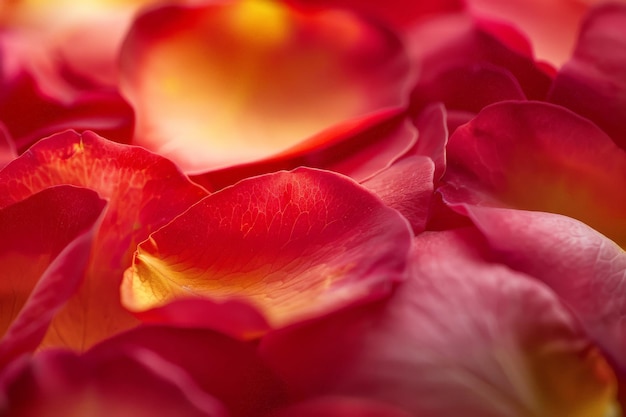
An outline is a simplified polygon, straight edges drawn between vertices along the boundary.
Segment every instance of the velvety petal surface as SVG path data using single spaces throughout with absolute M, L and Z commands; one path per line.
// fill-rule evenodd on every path
M 281 172 L 249 179 L 209 196 L 141 243 L 135 255 L 133 267 L 127 270 L 122 287 L 123 304 L 131 310 L 139 313 L 162 307 L 175 300 L 204 298 L 213 303 L 234 301 L 250 303 L 275 327 L 324 315 L 349 305 L 381 297 L 389 292 L 393 283 L 402 278 L 410 241 L 409 225 L 396 211 L 387 207 L 376 197 L 347 178 L 331 172 L 301 168 L 291 172 Z M 211 314 L 203 317 L 209 327 L 219 326 L 220 314 Z M 250 329 L 243 327 L 230 329 L 245 338 Z
M 465 2 L 462 0 L 441 0 L 417 2 L 410 0 L 392 0 L 384 3 L 374 0 L 366 0 L 362 1 L 354 0 L 288 0 L 295 4 L 300 4 L 314 7 L 325 6 L 346 8 L 358 11 L 372 17 L 383 21 L 396 30 L 401 32 L 405 29 L 421 19 L 442 13 L 452 13 L 464 10 Z
M 623 191 L 626 184 L 626 152 L 618 147 L 607 135 L 589 121 L 563 108 L 551 104 L 535 102 L 510 102 L 492 105 L 484 110 L 468 124 L 457 129 L 450 139 L 447 150 L 448 166 L 444 178 L 445 186 L 440 189 L 447 203 L 507 207 L 564 214 L 584 222 L 607 236 L 623 247 L 626 245 L 626 195 Z
M 389 405 L 368 399 L 334 396 L 316 398 L 286 407 L 278 409 L 268 414 L 266 417 L 317 417 L 321 416 L 330 417 L 411 417 L 409 413 Z
M 238 0 L 193 6 L 167 6 L 151 10 L 137 17 L 121 51 L 122 90 L 134 107 L 137 118 L 135 142 L 170 158 L 188 172 L 199 172 L 257 160 L 285 152 L 307 138 L 382 109 L 403 106 L 407 103 L 411 69 L 401 43 L 393 34 L 345 10 L 333 9 L 306 10 L 267 0 Z
M 136 320 L 120 306 L 119 287 L 124 269 L 130 265 L 132 254 L 137 244 L 154 231 L 206 195 L 206 191 L 194 185 L 169 161 L 140 148 L 114 143 L 88 132 L 81 135 L 68 131 L 41 141 L 0 171 L 0 208 L 20 201 L 37 192 L 58 184 L 70 184 L 94 190 L 109 203 L 97 237 L 94 251 L 89 264 L 85 281 L 78 292 L 55 318 L 44 343 L 83 349 L 114 332 L 135 324 Z
M 622 369 L 626 371 L 626 359 L 623 354 L 626 349 L 626 330 L 623 324 L 626 302 L 626 294 L 621 290 L 626 280 L 626 253 L 612 241 L 584 224 L 568 217 L 548 213 L 470 206 L 463 208 L 485 236 L 490 245 L 496 252 L 500 261 L 515 269 L 537 278 L 546 283 L 575 313 L 588 334 L 601 346 Z
M 79 287 L 87 265 L 96 228 L 105 204 L 94 191 L 68 186 L 60 186 L 44 190 L 22 201 L 0 209 L 0 368 L 18 354 L 34 349 L 42 339 L 53 316 Z
M 399 211 L 410 223 L 415 235 L 425 230 L 434 188 L 433 177 L 435 170 L 435 165 L 430 158 L 423 156 L 406 157 L 364 182 L 363 185 L 379 196 L 386 205 Z
M 508 99 L 529 99 L 544 100 L 551 83 L 551 75 L 535 62 L 529 46 L 521 34 L 509 27 L 504 28 L 490 21 L 479 21 L 466 14 L 453 14 L 430 19 L 412 28 L 407 35 L 407 48 L 412 59 L 420 68 L 419 79 L 414 88 L 411 98 L 411 109 L 416 116 L 425 106 L 434 101 L 443 101 L 448 109 L 452 109 L 475 113 L 488 104 Z M 514 41 L 506 41 L 494 34 L 494 26 L 501 31 L 505 30 Z
M 314 323 L 271 333 L 262 341 L 261 352 L 293 390 L 295 396 L 340 395 L 363 396 L 405 409 L 412 415 L 433 417 L 457 415 L 482 417 L 523 416 L 580 417 L 617 415 L 615 377 L 606 362 L 578 327 L 577 322 L 549 289 L 525 275 L 486 261 L 489 253 L 478 231 L 464 229 L 459 231 L 424 233 L 416 237 L 411 277 L 400 286 L 391 298 L 385 301 L 345 311 Z
M 0 123 L 0 168 L 1 170 L 4 166 L 17 157 L 16 149 L 11 139 L 9 134 L 4 125 L 5 124 Z
M 222 405 L 212 397 L 199 389 L 185 371 L 148 350 L 126 349 L 79 356 L 70 352 L 53 350 L 41 353 L 31 359 L 17 362 L 2 375 L 3 397 L 0 401 L 0 412 L 6 417 L 59 417 L 102 417 L 106 416 L 133 417 L 223 417 L 228 416 Z
M 568 108 L 593 121 L 612 137 L 617 144 L 626 150 L 626 128 L 624 122 L 626 118 L 626 1 L 625 3 L 605 5 L 593 10 L 584 20 L 573 57 L 562 68 L 554 81 L 549 97 L 550 101 Z
M 383 170 L 404 155 L 414 146 L 417 139 L 415 128 L 402 111 L 395 110 L 379 112 L 356 121 L 352 124 L 346 124 L 322 135 L 317 136 L 299 145 L 299 150 L 293 150 L 289 156 L 279 156 L 255 162 L 212 171 L 192 176 L 193 181 L 210 190 L 217 190 L 233 184 L 242 179 L 281 170 L 291 170 L 301 166 L 305 166 L 335 171 L 351 177 L 360 182 Z
M 249 417 L 261 415 L 286 401 L 284 388 L 278 379 L 261 360 L 254 345 L 235 340 L 216 332 L 200 329 L 186 329 L 162 326 L 141 326 L 105 341 L 95 346 L 89 353 L 100 355 L 112 350 L 129 349 L 146 349 L 158 355 L 169 362 L 184 369 L 202 390 L 214 397 L 224 404 L 230 416 L 237 417 Z

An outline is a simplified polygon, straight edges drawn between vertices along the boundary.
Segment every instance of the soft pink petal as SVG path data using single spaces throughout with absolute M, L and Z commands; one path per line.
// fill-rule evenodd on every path
M 608 365 L 578 327 L 577 322 L 551 291 L 527 276 L 485 261 L 489 251 L 479 233 L 473 230 L 420 234 L 415 241 L 412 275 L 389 300 L 343 312 L 312 324 L 270 333 L 262 342 L 262 353 L 298 396 L 337 395 L 356 395 L 384 401 L 409 411 L 412 415 L 433 417 L 457 415 L 483 417 L 535 415 L 581 417 L 607 415 L 614 409 L 616 390 L 615 377 Z
M 468 206 L 463 208 L 485 236 L 500 260 L 515 269 L 524 272 L 545 282 L 575 313 L 588 333 L 611 357 L 622 369 L 626 371 L 626 329 L 622 320 L 626 313 L 626 293 L 620 290 L 626 281 L 626 253 L 613 242 L 584 224 L 568 217 L 547 213 Z

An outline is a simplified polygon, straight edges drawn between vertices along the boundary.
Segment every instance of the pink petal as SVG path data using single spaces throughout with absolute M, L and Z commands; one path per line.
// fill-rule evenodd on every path
M 465 229 L 460 231 L 425 233 L 416 237 L 412 276 L 401 285 L 389 300 L 348 310 L 314 323 L 271 333 L 262 341 L 261 352 L 292 389 L 295 396 L 340 395 L 361 396 L 392 404 L 418 416 L 476 416 L 531 415 L 572 416 L 610 415 L 615 406 L 616 384 L 612 370 L 579 329 L 576 321 L 547 288 L 526 276 L 483 260 L 490 254 L 478 232 Z
M 0 368 L 20 353 L 34 350 L 42 339 L 54 315 L 78 288 L 84 275 L 99 218 L 105 204 L 95 193 L 89 190 L 66 186 L 60 186 L 47 189 L 13 205 L 0 209 L 0 329 Z
M 561 107 L 540 102 L 509 102 L 496 104 L 487 108 L 468 124 L 456 130 L 448 144 L 448 165 L 444 181 L 446 185 L 440 189 L 446 202 L 453 204 L 467 203 L 473 205 L 507 207 L 563 214 L 581 220 L 621 245 L 626 245 L 626 195 L 621 191 L 626 185 L 626 152 L 616 146 L 610 138 L 590 122 Z
M 396 211 L 384 206 L 380 200 L 348 179 L 331 172 L 301 168 L 291 172 L 281 172 L 248 179 L 204 199 L 139 245 L 132 268 L 127 270 L 122 287 L 123 304 L 132 311 L 140 312 L 164 306 L 172 301 L 193 297 L 206 298 L 218 303 L 233 300 L 245 301 L 259 310 L 273 328 L 324 315 L 347 306 L 379 298 L 389 292 L 393 283 L 402 278 L 411 237 L 407 223 Z M 206 325 L 212 327 L 221 320 L 220 315 L 205 315 Z M 230 329 L 242 336 L 249 334 L 251 328 Z
M 588 15 L 583 23 L 573 58 L 565 64 L 554 81 L 549 97 L 550 101 L 564 106 L 593 121 L 612 137 L 617 144 L 626 150 L 626 129 L 624 122 L 626 115 L 626 4 L 609 4 L 595 9 Z
M 173 417 L 178 416 L 201 417 L 215 417 L 227 415 L 221 404 L 212 397 L 200 390 L 184 370 L 147 350 L 137 349 L 126 349 L 79 356 L 73 353 L 62 351 L 50 351 L 41 353 L 31 359 L 15 364 L 4 375 L 5 416 L 14 417 L 56 417 L 60 416 L 77 417 L 81 416 L 100 417 L 110 416 L 129 417 Z
M 0 207 L 19 201 L 43 189 L 59 184 L 71 184 L 91 189 L 110 202 L 99 231 L 85 281 L 78 292 L 55 318 L 44 344 L 67 346 L 80 350 L 111 334 L 136 324 L 136 320 L 121 306 L 119 299 L 119 287 L 124 269 L 129 266 L 137 243 L 147 238 L 150 233 L 166 223 L 208 193 L 192 184 L 170 161 L 139 148 L 110 142 L 90 132 L 80 135 L 74 132 L 64 132 L 41 141 L 0 171 Z
M 0 123 L 0 169 L 17 157 L 17 154 L 12 140 L 4 124 Z
M 307 138 L 381 110 L 406 106 L 412 72 L 401 42 L 391 33 L 346 11 L 336 9 L 306 10 L 267 0 L 237 0 L 231 2 L 157 8 L 138 16 L 121 51 L 122 90 L 135 109 L 137 118 L 135 142 L 173 159 L 187 172 L 200 172 L 285 154 Z
M 410 156 L 395 163 L 390 167 L 364 182 L 363 185 L 379 196 L 386 205 L 399 211 L 410 223 L 415 235 L 425 230 L 429 214 L 429 209 L 434 188 L 433 178 L 435 166 L 431 159 L 423 156 Z
M 575 313 L 588 334 L 603 348 L 622 369 L 626 371 L 626 359 L 623 354 L 626 349 L 626 330 L 621 319 L 626 315 L 626 295 L 620 289 L 626 279 L 626 255 L 620 247 L 599 233 L 584 224 L 570 218 L 548 213 L 466 206 L 466 211 L 497 253 L 500 260 L 509 266 L 539 279 L 547 284 Z

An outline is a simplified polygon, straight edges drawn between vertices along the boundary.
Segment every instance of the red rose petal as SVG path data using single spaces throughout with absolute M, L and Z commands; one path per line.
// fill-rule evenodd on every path
M 47 189 L 13 205 L 0 209 L 0 320 L 0 368 L 18 354 L 34 349 L 42 339 L 53 316 L 79 287 L 87 264 L 96 227 L 105 203 L 93 191 L 67 186 L 60 186 Z
M 626 128 L 624 122 L 626 118 L 626 4 L 611 4 L 598 7 L 589 14 L 583 23 L 575 52 L 571 60 L 565 64 L 554 81 L 549 97 L 550 101 L 568 108 L 593 121 L 612 137 L 617 144 L 626 150 Z
M 445 101 L 449 108 L 460 110 L 475 112 L 482 106 L 497 100 L 526 98 L 541 100 L 545 98 L 551 83 L 551 77 L 520 47 L 513 48 L 490 33 L 489 23 L 479 22 L 467 15 L 457 14 L 430 19 L 415 27 L 409 32 L 407 41 L 409 53 L 420 69 L 420 76 L 411 97 L 413 114 L 419 113 L 425 104 L 435 101 Z
M 417 127 L 419 136 L 416 145 L 413 150 L 412 154 L 427 156 L 434 162 L 435 167 L 434 176 L 434 180 L 438 183 L 445 170 L 446 159 L 445 150 L 448 139 L 448 131 L 446 126 L 447 114 L 445 106 L 441 103 L 433 103 L 425 108 L 414 120 L 415 126 Z
M 411 414 L 386 404 L 363 398 L 357 398 L 334 396 L 322 397 L 299 403 L 283 408 L 276 410 L 266 416 L 269 417 L 317 417 L 321 416 L 328 417 L 410 417 Z
M 218 401 L 200 390 L 185 371 L 147 350 L 129 349 L 77 356 L 73 353 L 61 351 L 42 352 L 30 360 L 14 365 L 4 377 L 5 415 L 12 417 L 56 417 L 60 416 L 75 417 L 103 417 L 107 416 L 134 417 L 173 417 L 177 416 L 200 417 L 227 417 L 226 412 Z
M 611 241 L 586 225 L 568 217 L 547 213 L 491 208 L 466 206 L 465 210 L 486 237 L 490 245 L 497 253 L 500 260 L 515 269 L 524 272 L 545 282 L 575 312 L 586 332 L 626 371 L 626 331 L 621 320 L 626 314 L 626 294 L 620 290 L 626 271 L 626 253 Z
M 163 326 L 141 326 L 107 340 L 91 349 L 91 353 L 100 355 L 106 352 L 129 348 L 150 350 L 169 362 L 186 370 L 202 390 L 213 396 L 223 403 L 232 417 L 250 417 L 264 414 L 269 410 L 285 402 L 284 388 L 278 379 L 260 359 L 254 345 L 241 342 L 209 330 L 172 328 Z
M 389 403 L 418 416 L 472 416 L 535 415 L 579 417 L 608 415 L 615 410 L 616 383 L 611 369 L 578 328 L 577 322 L 546 287 L 524 275 L 484 261 L 486 249 L 478 232 L 466 231 L 423 233 L 416 238 L 412 276 L 400 286 L 389 300 L 348 310 L 310 324 L 271 333 L 262 340 L 261 352 L 298 396 L 337 395 L 361 396 Z
M 283 170 L 291 170 L 301 166 L 305 166 L 335 171 L 351 177 L 359 182 L 388 167 L 395 161 L 407 153 L 416 142 L 417 136 L 415 129 L 402 112 L 394 110 L 376 113 L 355 122 L 353 126 L 344 125 L 302 143 L 300 152 L 295 150 L 287 156 L 279 156 L 252 163 L 239 165 L 192 176 L 193 181 L 211 190 L 218 190 L 233 184 L 245 178 Z
M 609 237 L 622 246 L 626 246 L 626 194 L 621 191 L 626 185 L 626 152 L 618 147 L 608 136 L 590 122 L 563 108 L 551 104 L 535 102 L 511 102 L 492 105 L 484 110 L 468 124 L 456 130 L 448 144 L 448 169 L 444 177 L 445 186 L 440 189 L 447 203 L 508 207 L 564 214 L 582 221 Z
M 424 231 L 429 214 L 429 209 L 434 188 L 433 178 L 435 167 L 432 159 L 422 156 L 411 156 L 403 159 L 363 183 L 365 187 L 378 195 L 386 205 L 399 211 L 410 223 L 415 234 Z
M 401 32 L 424 17 L 428 17 L 435 14 L 456 12 L 464 10 L 465 2 L 462 0 L 448 0 L 426 1 L 416 2 L 412 0 L 393 0 L 382 2 L 374 0 L 287 0 L 293 3 L 315 7 L 321 6 L 346 8 L 358 11 L 372 17 L 383 21 L 396 30 Z
M 17 154 L 13 143 L 8 132 L 5 127 L 4 124 L 0 123 L 0 169 L 17 157 Z
M 346 11 L 331 9 L 307 11 L 269 0 L 238 0 L 225 3 L 213 3 L 195 6 L 168 6 L 148 11 L 136 20 L 122 48 L 122 90 L 135 109 L 137 117 L 135 142 L 171 158 L 188 172 L 199 172 L 257 160 L 283 153 L 309 137 L 344 123 L 384 109 L 405 106 L 412 72 L 401 43 L 392 33 L 371 24 Z
M 19 201 L 41 190 L 57 184 L 71 184 L 92 189 L 109 202 L 97 239 L 85 282 L 55 319 L 44 343 L 48 345 L 59 345 L 82 349 L 115 332 L 136 324 L 136 320 L 122 308 L 119 299 L 119 286 L 124 269 L 129 266 L 136 244 L 208 193 L 194 185 L 170 162 L 143 149 L 114 143 L 88 132 L 81 135 L 74 132 L 64 132 L 41 141 L 0 171 L 0 207 Z
M 274 327 L 320 316 L 349 305 L 380 297 L 390 291 L 392 283 L 402 278 L 411 233 L 406 222 L 396 211 L 383 205 L 381 201 L 348 179 L 331 172 L 300 168 L 292 172 L 280 172 L 246 180 L 206 198 L 140 244 L 132 267 L 126 273 L 122 288 L 123 303 L 130 310 L 140 312 L 163 306 L 172 300 L 199 297 L 219 302 L 237 300 L 249 303 L 260 311 Z M 242 328 L 231 330 L 244 336 L 250 329 Z M 206 322 L 222 320 L 217 316 L 206 316 Z

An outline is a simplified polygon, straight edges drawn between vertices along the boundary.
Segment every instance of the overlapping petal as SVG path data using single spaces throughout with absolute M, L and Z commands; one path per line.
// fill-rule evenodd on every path
M 403 112 L 397 110 L 383 111 L 337 128 L 302 143 L 287 156 L 281 155 L 259 161 L 211 171 L 191 176 L 192 180 L 210 190 L 219 190 L 242 179 L 281 170 L 291 170 L 301 166 L 305 166 L 335 171 L 351 177 L 360 182 L 385 169 L 407 153 L 414 146 L 417 139 L 415 128 Z
M 330 172 L 302 168 L 291 172 L 281 172 L 249 179 L 209 196 L 141 243 L 135 256 L 133 267 L 127 270 L 122 288 L 123 305 L 143 316 L 150 316 L 173 301 L 184 307 L 185 301 L 198 304 L 198 298 L 205 300 L 213 314 L 196 317 L 210 327 L 216 327 L 224 316 L 215 312 L 215 304 L 226 302 L 239 302 L 251 304 L 266 318 L 270 327 L 276 327 L 320 316 L 353 304 L 381 297 L 389 292 L 393 284 L 402 278 L 410 241 L 409 225 L 396 211 L 385 206 L 376 197 L 346 178 Z M 255 336 L 243 321 L 239 326 L 231 323 L 230 334 L 245 337 Z
M 626 115 L 626 3 L 621 4 L 610 4 L 594 9 L 584 21 L 572 59 L 565 64 L 554 81 L 549 97 L 550 101 L 568 108 L 593 121 L 612 137 L 617 144 L 626 150 L 626 128 L 624 122 Z
M 337 395 L 361 396 L 389 403 L 408 411 L 411 415 L 432 417 L 457 415 L 484 417 L 541 415 L 566 417 L 598 415 L 607 416 L 617 411 L 615 377 L 606 362 L 578 327 L 577 322 L 555 296 L 543 285 L 522 274 L 486 261 L 490 253 L 477 230 L 464 230 L 421 234 L 416 238 L 411 277 L 401 285 L 389 300 L 353 309 L 314 323 L 271 333 L 262 341 L 261 352 L 298 396 Z
M 60 416 L 75 417 L 101 417 L 113 415 L 123 417 L 173 417 L 178 416 L 201 417 L 226 417 L 227 413 L 217 400 L 199 389 L 193 380 L 182 369 L 147 350 L 135 349 L 122 349 L 88 354 L 81 356 L 70 352 L 54 350 L 40 353 L 36 357 L 16 363 L 2 374 L 2 398 L 0 402 L 0 412 L 6 417 L 56 417 Z
M 415 115 L 434 101 L 442 101 L 447 108 L 470 113 L 470 117 L 488 104 L 508 99 L 525 99 L 544 100 L 551 83 L 551 74 L 534 60 L 529 46 L 521 34 L 513 29 L 490 21 L 479 21 L 465 14 L 453 14 L 430 19 L 412 28 L 408 34 L 407 47 L 412 58 L 420 67 L 420 77 L 412 92 L 411 107 Z M 494 34 L 504 31 L 511 36 L 507 38 L 499 37 Z
M 206 191 L 194 185 L 169 161 L 140 148 L 113 143 L 89 132 L 80 135 L 74 132 L 64 132 L 41 141 L 0 171 L 0 208 L 20 201 L 37 192 L 58 184 L 70 184 L 94 190 L 109 203 L 97 237 L 97 242 L 87 272 L 87 277 L 79 291 L 56 317 L 44 343 L 83 349 L 104 337 L 136 323 L 135 319 L 121 307 L 118 290 L 123 271 L 129 264 L 136 245 L 154 231 L 206 195 Z
M 507 102 L 493 105 L 485 109 L 470 123 L 458 129 L 452 136 L 448 145 L 448 169 L 444 178 L 445 186 L 440 189 L 448 203 L 508 207 L 564 214 L 586 223 L 624 247 L 626 243 L 626 195 L 623 191 L 626 178 L 626 152 L 618 147 L 609 137 L 592 123 L 561 107 L 539 102 Z
M 539 279 L 549 285 L 560 298 L 564 300 L 576 314 L 587 332 L 611 357 L 622 369 L 626 371 L 626 359 L 623 354 L 626 349 L 626 330 L 623 325 L 624 310 L 626 293 L 621 290 L 626 280 L 626 254 L 619 246 L 591 228 L 573 219 L 555 214 L 506 209 L 465 206 L 466 210 L 498 255 L 499 260 L 509 266 Z
M 17 355 L 35 349 L 42 339 L 53 316 L 79 287 L 87 266 L 93 240 L 105 203 L 94 191 L 68 186 L 60 186 L 44 190 L 22 201 L 0 209 L 0 368 Z
M 401 43 L 392 33 L 345 10 L 333 9 L 306 10 L 267 0 L 235 0 L 194 6 L 166 6 L 146 12 L 135 21 L 121 52 L 122 90 L 135 109 L 137 118 L 135 142 L 171 158 L 188 172 L 196 172 L 248 162 L 287 152 L 305 139 L 371 113 L 385 109 L 406 105 L 412 71 Z
M 123 333 L 94 346 L 90 354 L 101 355 L 109 351 L 133 349 L 147 349 L 167 361 L 186 370 L 188 374 L 203 391 L 218 399 L 226 408 L 231 417 L 251 417 L 261 415 L 286 402 L 285 389 L 279 379 L 261 360 L 254 345 L 235 340 L 219 333 L 203 329 L 186 329 L 163 326 L 142 326 Z

